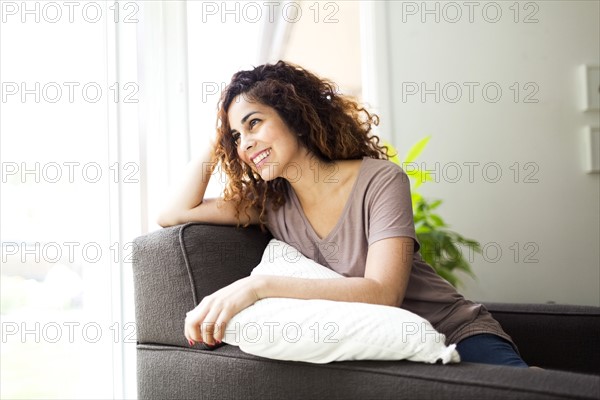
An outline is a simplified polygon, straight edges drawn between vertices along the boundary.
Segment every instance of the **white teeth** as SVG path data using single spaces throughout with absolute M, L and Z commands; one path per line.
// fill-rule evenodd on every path
M 266 151 L 265 151 L 260 154 L 255 158 L 252 160 L 254 163 L 256 165 L 265 158 L 270 155 L 271 150 L 270 149 Z

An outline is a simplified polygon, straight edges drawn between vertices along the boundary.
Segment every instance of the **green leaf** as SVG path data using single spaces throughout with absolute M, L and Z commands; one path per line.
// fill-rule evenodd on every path
M 461 260 L 461 262 L 457 264 L 456 268 L 461 270 L 468 274 L 470 277 L 475 278 L 477 278 L 476 277 L 471 268 L 470 265 L 463 260 Z
M 446 225 L 442 218 L 435 214 L 430 214 L 431 221 L 432 219 L 436 225 L 440 227 L 445 227 Z
M 462 259 L 462 254 L 458 248 L 452 243 L 450 242 L 445 248 L 448 254 L 448 257 L 451 262 L 456 263 L 456 265 L 460 264 L 460 263 Z
M 419 193 L 413 191 L 411 194 L 411 198 L 413 206 L 420 202 L 423 198 Z
M 438 207 L 443 201 L 444 200 L 436 200 L 431 203 L 430 202 L 429 208 L 432 210 Z
M 417 169 L 410 169 L 407 171 L 405 171 L 409 178 L 413 179 L 415 183 L 414 182 L 414 187 L 416 188 L 422 184 L 422 183 L 433 180 L 431 177 L 431 173 Z
M 465 239 L 463 243 L 465 246 L 469 247 L 475 251 L 476 252 L 481 253 L 482 250 L 481 249 L 479 242 L 469 239 Z
M 407 155 L 404 161 L 404 163 L 409 163 L 414 161 L 420 154 L 423 150 L 424 148 L 427 144 L 431 137 L 432 136 L 427 136 L 412 146 Z

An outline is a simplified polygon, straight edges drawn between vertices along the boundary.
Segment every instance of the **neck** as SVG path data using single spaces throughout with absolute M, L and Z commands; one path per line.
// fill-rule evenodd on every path
M 320 161 L 316 156 L 308 154 L 295 162 L 295 168 L 290 167 L 286 178 L 303 204 L 314 204 L 337 188 L 343 181 L 340 172 L 339 164 L 335 161 L 329 162 Z

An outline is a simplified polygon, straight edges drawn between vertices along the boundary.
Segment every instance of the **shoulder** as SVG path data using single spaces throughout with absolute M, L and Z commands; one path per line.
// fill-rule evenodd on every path
M 382 170 L 399 171 L 403 171 L 401 167 L 395 163 L 389 160 L 372 158 L 368 157 L 363 157 L 363 163 L 365 167 L 369 169 Z
M 400 166 L 391 161 L 382 159 L 377 159 L 365 157 L 363 160 L 363 179 L 366 178 L 385 182 L 390 179 L 402 183 L 409 184 L 408 176 Z
M 365 158 L 363 161 L 363 169 L 361 173 L 359 184 L 359 190 L 364 194 L 365 204 L 370 207 L 381 205 L 396 207 L 404 207 L 411 204 L 411 193 L 409 177 L 401 167 L 393 162 L 388 160 Z

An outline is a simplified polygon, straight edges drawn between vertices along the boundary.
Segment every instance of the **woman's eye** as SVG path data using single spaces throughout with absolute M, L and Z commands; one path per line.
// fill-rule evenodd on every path
M 240 139 L 240 133 L 238 132 L 236 132 L 232 134 L 232 140 L 234 144 L 238 144 Z
M 259 122 L 261 121 L 258 119 L 252 119 L 249 123 L 250 128 L 252 128 Z

